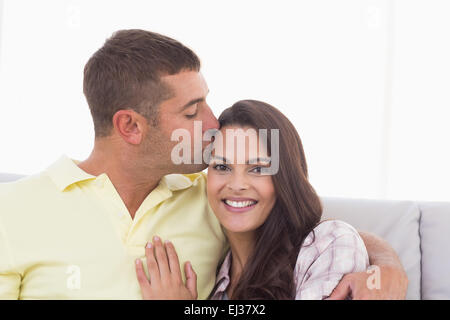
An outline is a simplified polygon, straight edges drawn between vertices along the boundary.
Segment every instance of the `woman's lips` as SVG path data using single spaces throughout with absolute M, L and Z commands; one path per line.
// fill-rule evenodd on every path
M 222 202 L 227 210 L 231 212 L 238 213 L 246 212 L 251 210 L 257 205 L 258 201 L 248 198 L 227 198 L 222 200 Z M 253 202 L 253 204 L 248 205 L 241 207 L 239 207 L 231 205 L 234 201 L 235 205 L 237 203 L 241 203 L 241 204 Z M 226 203 L 229 202 L 230 204 Z

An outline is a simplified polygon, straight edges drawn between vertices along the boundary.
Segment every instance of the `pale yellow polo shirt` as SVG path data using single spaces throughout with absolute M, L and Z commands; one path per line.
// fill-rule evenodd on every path
M 64 156 L 44 172 L 15 182 L 0 184 L 0 299 L 142 299 L 135 271 L 135 259 L 139 257 L 145 262 L 144 246 L 155 235 L 173 242 L 178 253 L 181 266 L 189 259 L 197 273 L 199 299 L 206 299 L 214 285 L 217 265 L 225 251 L 226 241 L 219 223 L 207 203 L 205 173 L 185 175 L 176 174 L 165 176 L 144 201 L 133 219 L 106 174 L 95 177 L 81 170 L 71 159 Z

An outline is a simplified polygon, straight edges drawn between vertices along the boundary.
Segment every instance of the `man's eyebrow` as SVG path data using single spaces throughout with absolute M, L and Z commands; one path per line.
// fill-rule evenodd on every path
M 193 105 L 201 102 L 205 101 L 205 98 L 203 97 L 201 98 L 194 99 L 190 101 L 182 107 L 181 112 Z
M 205 101 L 205 97 L 203 97 L 194 99 L 191 100 L 182 107 L 181 112 L 182 112 L 186 109 L 193 105 L 198 103 L 203 102 Z M 209 89 L 208 88 L 207 94 L 205 96 L 209 93 Z

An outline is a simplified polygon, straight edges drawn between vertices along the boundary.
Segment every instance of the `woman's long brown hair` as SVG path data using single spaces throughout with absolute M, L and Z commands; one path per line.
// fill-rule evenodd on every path
M 218 119 L 221 127 L 236 125 L 257 129 L 268 129 L 268 139 L 267 144 L 270 152 L 271 140 L 270 129 L 279 129 L 279 170 L 272 178 L 276 195 L 276 202 L 267 219 L 257 231 L 255 247 L 246 264 L 235 289 L 230 299 L 295 299 L 294 270 L 298 254 L 305 238 L 320 221 L 322 213 L 321 201 L 308 180 L 308 170 L 301 140 L 294 126 L 281 112 L 274 107 L 266 103 L 253 100 L 242 100 L 225 110 Z

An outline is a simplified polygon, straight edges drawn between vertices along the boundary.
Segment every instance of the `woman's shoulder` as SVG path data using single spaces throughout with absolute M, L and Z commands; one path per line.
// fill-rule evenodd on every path
M 329 244 L 337 239 L 346 238 L 355 238 L 362 241 L 357 231 L 354 227 L 347 223 L 343 221 L 339 220 L 323 220 L 308 234 L 303 243 L 302 248 L 307 246 L 314 245 L 324 245 Z
M 327 220 L 318 224 L 305 239 L 299 253 L 295 267 L 294 274 L 296 285 L 296 299 L 320 299 L 329 296 L 343 275 L 349 273 L 365 271 L 369 263 L 368 255 L 363 241 L 354 227 L 345 222 L 337 220 Z
M 317 225 L 307 236 L 303 242 L 298 255 L 297 263 L 298 267 L 308 267 L 317 260 L 324 260 L 329 258 L 333 260 L 348 256 L 353 256 L 368 263 L 368 254 L 364 242 L 355 228 L 346 222 L 338 220 L 324 220 Z

